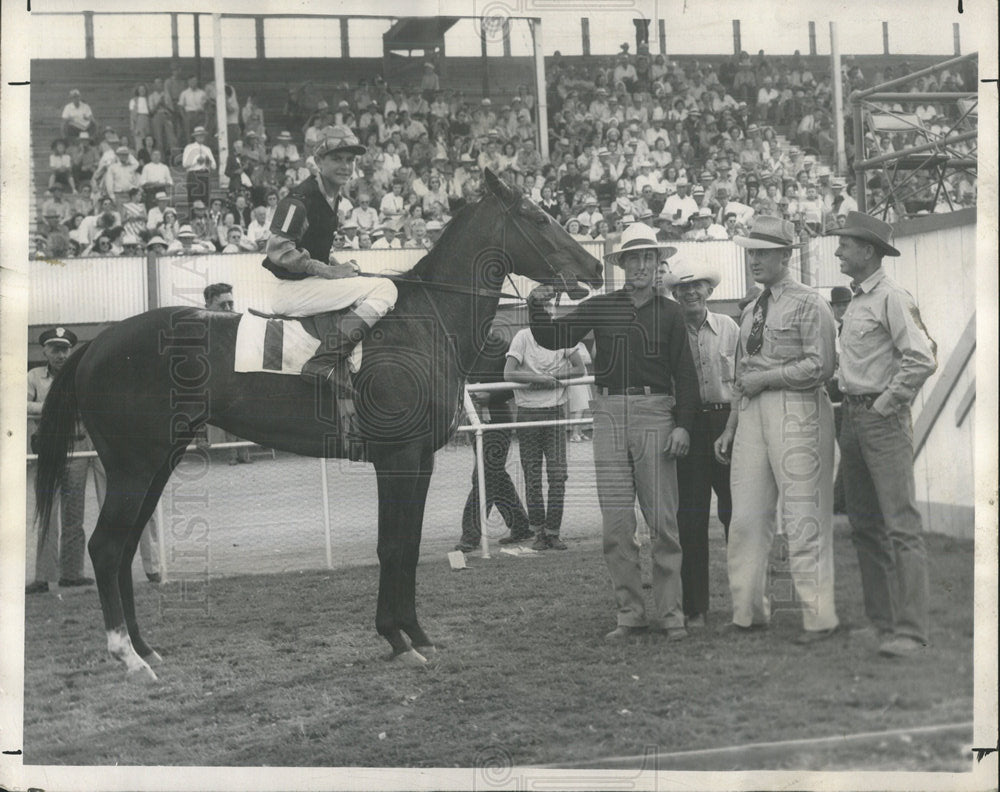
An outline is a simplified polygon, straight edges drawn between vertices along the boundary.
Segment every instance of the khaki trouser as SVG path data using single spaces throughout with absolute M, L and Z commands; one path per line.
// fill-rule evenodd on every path
M 805 630 L 828 630 L 838 625 L 834 599 L 832 508 L 834 434 L 832 410 L 825 388 L 812 391 L 765 391 L 742 405 L 732 452 L 731 486 L 733 509 L 728 545 L 728 569 L 733 605 L 733 623 L 746 627 L 769 622 L 772 606 L 767 595 L 768 560 L 779 514 L 788 542 L 789 568 L 798 602 L 787 602 L 789 609 L 801 610 Z
M 591 403 L 594 421 L 593 447 L 597 487 L 603 522 L 603 550 L 614 588 L 617 610 L 617 624 L 627 626 L 642 626 L 647 623 L 636 533 L 635 502 L 637 497 L 644 518 L 650 529 L 652 558 L 652 590 L 656 621 L 664 628 L 683 627 L 681 568 L 682 557 L 677 524 L 677 484 L 675 459 L 662 452 L 675 425 L 672 413 L 673 397 L 663 393 L 646 396 L 603 396 Z

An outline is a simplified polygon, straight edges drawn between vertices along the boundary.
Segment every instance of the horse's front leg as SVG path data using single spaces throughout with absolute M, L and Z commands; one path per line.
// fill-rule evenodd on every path
M 376 463 L 379 498 L 379 525 L 378 554 L 380 565 L 380 581 L 375 629 L 390 643 L 393 658 L 407 665 L 423 665 L 426 661 L 424 655 L 413 647 L 433 647 L 432 643 L 417 623 L 415 612 L 415 577 L 424 508 L 433 462 L 433 453 L 411 444 L 380 456 Z

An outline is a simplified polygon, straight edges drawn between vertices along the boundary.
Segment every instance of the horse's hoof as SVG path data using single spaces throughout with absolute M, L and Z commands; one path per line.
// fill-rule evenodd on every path
M 162 665 L 163 659 L 156 650 L 151 650 L 149 654 L 142 657 L 150 666 L 157 666 Z
M 427 659 L 420 653 L 412 649 L 393 656 L 393 662 L 403 667 L 416 668 L 423 668 L 427 663 Z
M 414 646 L 413 650 L 424 656 L 428 660 L 432 658 L 438 654 L 438 648 L 432 644 L 431 645 L 421 646 Z
M 159 681 L 157 675 L 149 665 L 144 663 L 142 666 L 134 668 L 128 669 L 126 676 L 127 681 L 133 683 L 146 684 Z

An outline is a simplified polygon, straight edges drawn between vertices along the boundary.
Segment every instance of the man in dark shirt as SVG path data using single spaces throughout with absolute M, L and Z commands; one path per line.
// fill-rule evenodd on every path
M 595 338 L 594 369 L 598 396 L 594 404 L 594 455 L 597 486 L 603 521 L 604 553 L 615 591 L 618 626 L 605 637 L 608 642 L 619 642 L 647 627 L 634 508 L 636 497 L 650 531 L 653 562 L 652 585 L 656 621 L 671 641 L 685 638 L 681 575 L 682 553 L 678 533 L 676 459 L 689 451 L 689 433 L 699 401 L 697 378 L 681 308 L 655 292 L 655 273 L 659 263 L 677 250 L 657 242 L 654 228 L 636 222 L 624 230 L 618 250 L 605 258 L 625 270 L 625 288 L 586 300 L 566 316 L 553 321 L 541 304 L 553 294 L 550 286 L 537 287 L 529 298 L 530 327 L 539 345 L 552 349 L 573 347 L 591 330 Z
M 492 429 L 483 432 L 483 452 L 487 515 L 495 505 L 511 533 L 499 540 L 502 545 L 522 542 L 534 537 L 529 528 L 529 520 L 506 466 L 512 435 L 512 429 Z M 509 343 L 499 332 L 491 331 L 487 338 L 486 345 L 467 376 L 470 383 L 504 383 L 504 370 Z M 463 510 L 461 539 L 455 549 L 466 553 L 479 548 L 481 537 L 478 467 L 474 467 L 472 474 L 472 487 Z M 490 414 L 484 423 L 506 424 L 515 421 L 511 404 L 513 389 L 478 391 L 469 394 L 478 407 L 485 406 Z

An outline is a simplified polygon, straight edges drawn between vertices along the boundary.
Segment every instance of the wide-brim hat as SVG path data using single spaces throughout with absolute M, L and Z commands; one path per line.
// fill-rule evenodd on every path
M 197 126 L 193 128 L 191 133 L 192 137 L 196 136 L 200 134 L 202 135 L 206 134 L 206 130 L 204 126 Z
M 342 126 L 325 127 L 321 132 L 322 138 L 314 153 L 314 158 L 317 159 L 330 153 L 342 151 L 356 155 L 364 155 L 367 150 L 365 146 L 361 145 L 354 133 L 348 127 Z
M 849 303 L 852 299 L 853 295 L 850 289 L 844 286 L 834 286 L 831 290 L 829 302 L 833 304 Z
M 183 225 L 177 230 L 176 235 L 177 238 L 194 238 L 197 236 L 191 227 L 191 225 Z
M 620 242 L 617 250 L 605 256 L 605 261 L 614 265 L 621 266 L 621 260 L 624 255 L 634 251 L 649 250 L 658 250 L 664 258 L 672 256 L 677 252 L 677 248 L 663 244 L 657 240 L 657 230 L 644 223 L 637 222 L 628 226 L 622 233 Z
M 869 215 L 860 212 L 852 211 L 846 215 L 846 223 L 843 228 L 833 229 L 824 235 L 829 236 L 849 236 L 874 245 L 884 255 L 895 257 L 901 255 L 899 250 L 891 244 L 892 236 L 892 226 L 887 223 Z
M 680 284 L 694 282 L 702 280 L 708 282 L 713 289 L 718 286 L 721 281 L 721 276 L 714 266 L 705 262 L 686 259 L 682 260 L 675 260 L 670 262 L 669 271 L 664 278 L 664 285 L 671 288 Z
M 150 238 L 145 245 L 147 250 L 155 245 L 161 245 L 165 247 L 167 246 L 167 243 L 162 236 L 157 235 Z
M 283 131 L 275 138 L 280 141 L 291 141 L 293 136 L 287 131 Z
M 790 221 L 767 215 L 760 215 L 754 219 L 748 236 L 735 236 L 732 241 L 743 248 L 752 249 L 794 249 L 803 247 L 802 243 L 796 243 L 794 224 Z

